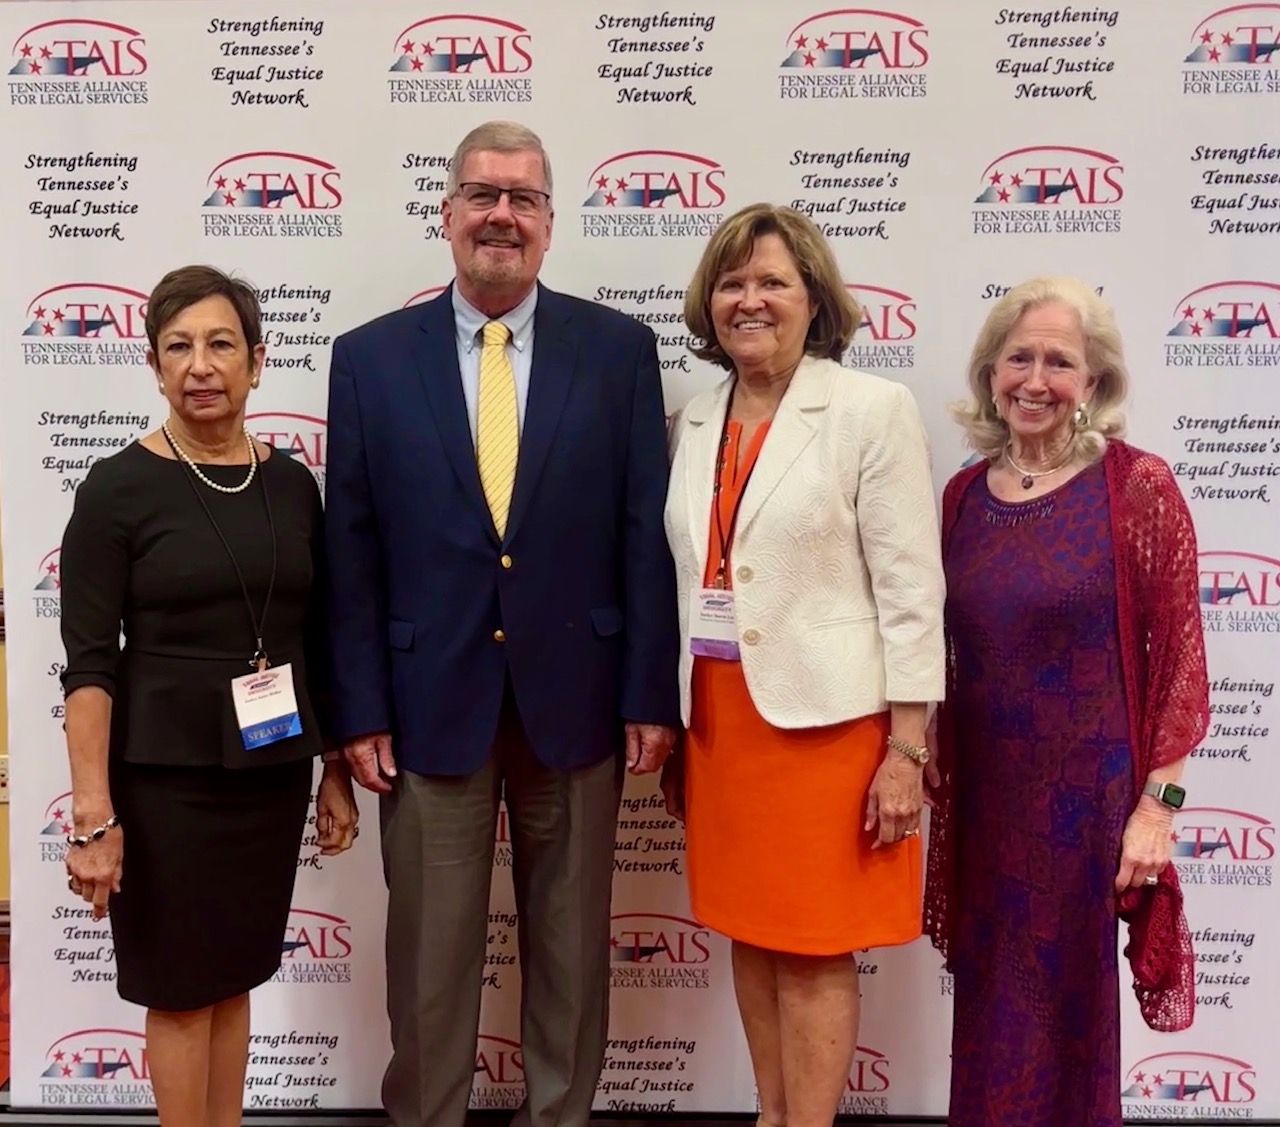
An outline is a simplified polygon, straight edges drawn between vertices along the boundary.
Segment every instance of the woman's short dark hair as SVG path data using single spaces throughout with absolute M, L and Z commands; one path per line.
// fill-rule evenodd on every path
M 730 370 L 734 366 L 717 339 L 710 311 L 710 300 L 717 281 L 724 272 L 738 269 L 751 257 L 756 240 L 765 235 L 778 234 L 792 256 L 816 311 L 806 336 L 805 351 L 810 356 L 841 360 L 863 318 L 862 310 L 843 281 L 830 244 L 812 221 L 794 209 L 762 203 L 748 206 L 725 220 L 710 238 L 685 297 L 684 318 L 691 335 L 702 343 L 689 345 L 696 357 Z
M 242 333 L 251 351 L 262 342 L 261 311 L 255 290 L 246 282 L 207 265 L 189 265 L 171 271 L 164 276 L 153 290 L 148 300 L 145 326 L 151 349 L 157 350 L 159 332 L 186 308 L 210 297 L 221 296 L 229 301 L 238 315 Z

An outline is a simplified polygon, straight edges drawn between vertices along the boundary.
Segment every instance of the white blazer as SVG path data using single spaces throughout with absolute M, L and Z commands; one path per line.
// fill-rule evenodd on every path
M 927 439 L 914 398 L 905 386 L 822 359 L 803 359 L 778 408 L 741 501 L 731 555 L 739 644 L 746 682 L 756 708 L 769 724 L 788 729 L 824 726 L 884 711 L 888 702 L 937 702 L 944 694 L 943 578 L 938 521 Z M 682 716 L 687 727 L 691 712 L 690 610 L 706 570 L 715 466 L 732 380 L 691 400 L 671 423 L 672 467 L 664 520 L 677 571 L 680 616 Z

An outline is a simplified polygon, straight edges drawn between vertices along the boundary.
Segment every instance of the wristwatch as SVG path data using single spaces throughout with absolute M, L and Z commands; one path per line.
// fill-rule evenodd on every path
M 1167 807 L 1174 810 L 1180 809 L 1185 802 L 1186 792 L 1184 788 L 1176 783 L 1148 781 L 1142 793 L 1147 796 L 1151 796 Z
M 887 741 L 889 748 L 898 752 L 922 767 L 930 761 L 931 756 L 927 746 L 919 746 L 913 745 L 891 734 Z

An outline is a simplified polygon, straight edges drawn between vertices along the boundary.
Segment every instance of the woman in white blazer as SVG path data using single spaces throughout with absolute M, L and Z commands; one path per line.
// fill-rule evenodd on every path
M 674 419 L 666 527 L 677 569 L 681 614 L 684 745 L 663 774 L 669 810 L 686 819 L 691 905 L 697 919 L 733 939 L 734 977 L 765 1124 L 828 1127 L 837 1112 L 855 1052 L 859 995 L 854 950 L 909 942 L 921 935 L 921 815 L 927 707 L 943 695 L 943 576 L 926 438 L 914 400 L 904 386 L 839 365 L 862 317 L 818 228 L 795 210 L 758 204 L 735 214 L 712 237 L 688 291 L 684 315 L 699 357 L 727 369 L 729 378 L 689 403 Z

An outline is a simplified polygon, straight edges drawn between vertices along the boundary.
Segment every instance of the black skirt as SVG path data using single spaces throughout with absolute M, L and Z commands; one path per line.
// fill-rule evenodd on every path
M 270 979 L 278 971 L 311 792 L 314 759 L 280 765 L 241 769 L 159 766 L 112 762 L 110 776 L 112 800 L 124 832 L 121 892 L 110 897 L 109 912 L 116 954 L 118 992 L 126 1001 L 164 1011 L 192 1011 L 235 997 Z

